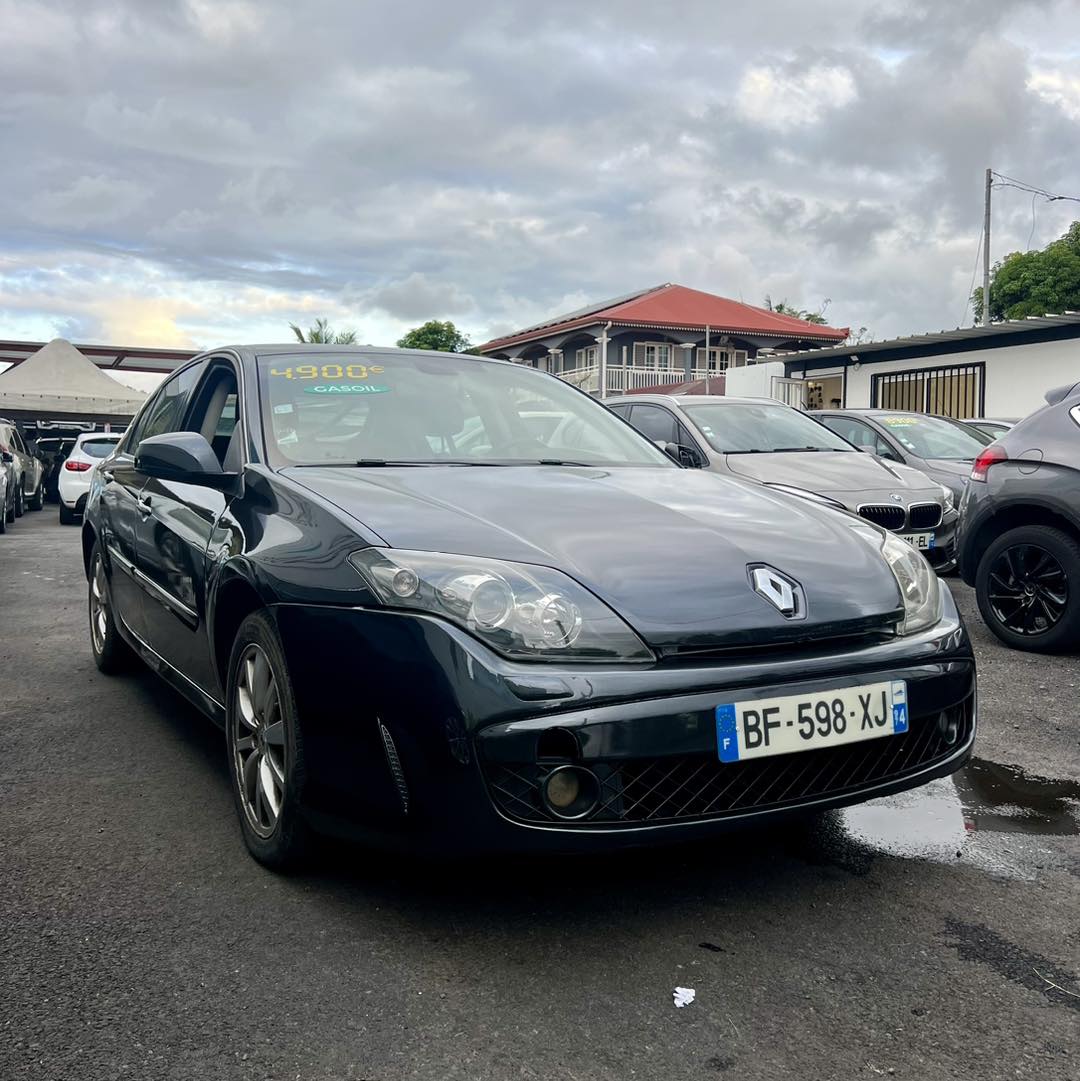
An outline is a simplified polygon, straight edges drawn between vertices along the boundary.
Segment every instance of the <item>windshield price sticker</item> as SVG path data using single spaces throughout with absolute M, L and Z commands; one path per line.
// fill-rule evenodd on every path
M 718 756 L 724 763 L 831 746 L 908 732 L 908 716 L 906 682 L 894 681 L 767 699 L 761 699 L 718 705 L 715 710 Z
M 328 363 L 320 365 L 307 364 L 287 367 L 280 369 L 272 367 L 269 371 L 269 376 L 291 380 L 311 380 L 318 379 L 324 382 L 346 379 L 350 381 L 366 381 L 370 375 L 383 374 L 385 367 L 377 365 Z
M 391 388 L 387 386 L 367 383 L 355 384 L 341 383 L 343 384 L 317 384 L 303 388 L 305 394 L 326 395 L 369 395 L 389 392 Z
M 897 427 L 912 426 L 918 424 L 918 418 L 912 417 L 887 417 L 882 418 L 883 422 L 890 427 Z

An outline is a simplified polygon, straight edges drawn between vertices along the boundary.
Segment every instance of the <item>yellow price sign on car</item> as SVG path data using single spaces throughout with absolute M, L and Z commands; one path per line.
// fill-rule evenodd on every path
M 366 380 L 370 374 L 379 374 L 384 372 L 384 367 L 377 365 L 328 363 L 323 365 L 306 364 L 286 367 L 281 369 L 273 368 L 269 371 L 270 376 L 287 379 L 332 381 L 341 379 L 356 380 Z

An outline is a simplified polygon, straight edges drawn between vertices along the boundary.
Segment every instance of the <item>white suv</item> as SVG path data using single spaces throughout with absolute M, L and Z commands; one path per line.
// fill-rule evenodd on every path
M 90 433 L 80 435 L 60 470 L 58 484 L 60 502 L 59 519 L 62 524 L 72 524 L 83 511 L 89 491 L 92 474 L 98 463 L 110 454 L 124 433 Z

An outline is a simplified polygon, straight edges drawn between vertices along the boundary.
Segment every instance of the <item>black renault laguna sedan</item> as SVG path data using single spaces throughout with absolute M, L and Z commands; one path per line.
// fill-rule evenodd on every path
M 224 728 L 236 804 L 246 844 L 257 859 L 276 867 L 295 863 L 316 831 L 452 851 L 460 848 L 585 850 L 701 837 L 767 816 L 841 805 L 912 787 L 956 770 L 970 754 L 975 730 L 975 667 L 961 618 L 924 559 L 903 541 L 851 516 L 744 480 L 683 469 L 622 420 L 565 382 L 526 367 L 474 357 L 365 348 L 274 346 L 221 349 L 196 358 L 165 381 L 94 476 L 83 529 L 92 651 L 99 668 L 114 673 L 136 654 Z

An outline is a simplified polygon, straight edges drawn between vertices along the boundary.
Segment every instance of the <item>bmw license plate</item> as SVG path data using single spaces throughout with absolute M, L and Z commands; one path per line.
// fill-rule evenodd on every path
M 935 534 L 932 532 L 921 532 L 917 533 L 903 534 L 899 535 L 900 539 L 921 551 L 929 550 L 935 548 Z
M 906 732 L 908 727 L 906 682 L 898 680 L 771 698 L 757 699 L 718 705 L 715 710 L 718 754 L 721 761 L 730 762 L 844 744 Z

